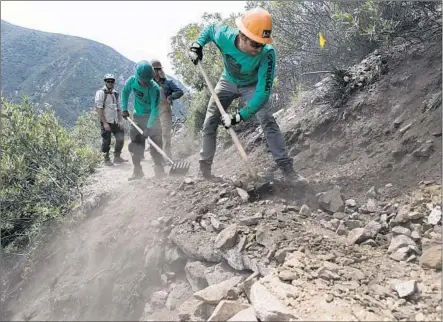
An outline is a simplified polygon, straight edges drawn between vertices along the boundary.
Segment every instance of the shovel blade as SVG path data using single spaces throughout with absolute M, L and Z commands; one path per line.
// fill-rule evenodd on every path
M 185 175 L 189 172 L 190 166 L 190 162 L 184 161 L 178 161 L 174 162 L 170 169 L 169 174 L 169 175 L 176 176 L 181 176 Z

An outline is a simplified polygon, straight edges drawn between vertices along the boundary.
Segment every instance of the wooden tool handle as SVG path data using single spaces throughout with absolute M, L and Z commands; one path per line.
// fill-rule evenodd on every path
M 148 142 L 148 143 L 154 147 L 167 161 L 171 163 L 171 165 L 175 163 L 166 155 L 166 154 L 163 150 L 148 137 L 146 138 Z M 132 119 L 128 117 L 127 119 L 128 119 L 133 126 L 137 129 L 139 133 L 143 135 L 143 132 L 140 127 L 139 128 Z
M 248 157 L 241 144 L 233 128 L 229 127 L 229 132 L 239 153 L 241 157 L 244 161 L 245 162 L 252 177 L 256 177 L 256 174 L 250 162 L 249 161 Z M 213 87 L 210 81 L 208 76 L 205 71 L 201 63 L 199 61 L 198 66 L 200 70 L 200 71 L 203 76 L 210 91 L 222 116 L 226 113 Z

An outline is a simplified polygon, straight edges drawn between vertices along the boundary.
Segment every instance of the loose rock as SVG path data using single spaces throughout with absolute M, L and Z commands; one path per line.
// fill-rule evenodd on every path
M 232 278 L 237 276 L 241 276 L 245 274 L 243 274 L 238 272 L 230 266 L 224 261 L 214 266 L 206 268 L 204 275 L 208 284 L 211 285 L 218 284 L 224 281 Z
M 257 318 L 263 321 L 288 321 L 291 319 L 296 319 L 293 313 L 284 305 L 277 299 L 277 297 L 270 293 L 266 287 L 259 282 L 255 282 L 251 288 L 250 295 L 250 299 L 255 311 Z
M 396 261 L 404 261 L 407 259 L 408 255 L 409 247 L 404 247 L 400 248 L 394 252 L 389 256 L 390 258 Z
M 411 237 L 410 235 L 411 239 L 412 239 L 417 242 L 418 241 L 421 239 L 421 236 L 419 232 L 418 231 L 414 231 L 411 233 Z
M 222 300 L 217 306 L 212 314 L 207 321 L 226 321 L 235 315 L 239 312 L 246 309 L 250 307 L 250 305 L 248 305 L 233 301 Z
M 221 262 L 222 256 L 219 250 L 214 248 L 214 243 L 213 236 L 211 233 L 204 231 L 197 234 L 191 231 L 185 231 L 181 228 L 177 227 L 174 227 L 170 234 L 168 238 L 182 250 L 185 255 L 189 258 L 197 260 L 217 263 Z M 186 262 L 186 256 L 182 268 L 182 270 Z
M 188 262 L 185 267 L 186 278 L 191 286 L 193 291 L 198 291 L 207 287 L 208 283 L 205 277 L 205 271 L 208 267 L 208 265 L 198 261 L 193 261 L 195 262 Z
M 432 245 L 424 251 L 419 261 L 421 266 L 438 270 L 442 270 L 442 246 L 440 245 Z
M 345 204 L 347 207 L 351 207 L 353 208 L 357 206 L 357 204 L 355 200 L 353 199 L 347 199 L 345 203 Z
M 189 297 L 192 293 L 191 286 L 187 283 L 175 283 L 171 285 L 171 290 L 169 294 L 168 295 L 165 305 L 168 310 L 174 310 L 178 305 L 181 301 Z
M 225 228 L 225 225 L 222 223 L 217 219 L 213 216 L 210 219 L 211 223 L 213 227 L 216 231 L 219 231 Z
M 436 225 L 441 221 L 442 217 L 442 212 L 440 207 L 438 206 L 431 211 L 431 212 L 428 217 L 428 219 L 427 221 L 429 225 Z
M 392 231 L 394 235 L 404 235 L 408 237 L 411 237 L 411 231 L 407 228 L 399 226 L 395 226 L 397 227 L 393 227 Z
M 369 222 L 364 228 L 368 235 L 372 237 L 373 238 L 377 237 L 376 236 L 380 231 L 382 227 L 383 226 L 379 223 L 373 220 Z
M 293 252 L 297 249 L 290 247 L 286 248 L 284 248 L 277 251 L 274 257 L 277 262 L 279 263 L 283 263 L 285 260 L 287 254 L 291 252 Z
M 238 231 L 237 229 L 237 225 L 236 224 L 232 224 L 219 233 L 215 241 L 215 247 L 221 249 L 228 249 L 233 247 L 235 243 Z
M 234 277 L 230 279 L 217 284 L 212 285 L 204 289 L 194 293 L 194 297 L 197 299 L 213 305 L 217 305 L 221 300 L 226 299 L 228 292 L 231 289 L 241 281 L 242 277 Z
M 416 281 L 414 280 L 410 280 L 410 281 L 399 283 L 395 285 L 395 289 L 398 294 L 399 297 L 401 298 L 405 298 L 410 296 L 414 294 L 416 290 Z
M 299 212 L 300 214 L 305 216 L 309 216 L 311 215 L 311 211 L 309 207 L 305 203 L 301 208 Z
M 240 188 L 236 188 L 238 194 L 243 201 L 248 201 L 250 196 L 249 195 L 246 191 Z
M 415 242 L 411 239 L 408 237 L 404 235 L 397 235 L 392 238 L 390 245 L 388 249 L 388 253 L 392 253 L 399 249 L 399 248 L 407 246 L 416 246 Z
M 256 239 L 257 243 L 264 246 L 268 249 L 274 249 L 276 248 L 276 244 L 273 238 L 272 239 L 272 234 L 268 228 L 264 225 L 260 225 L 257 229 L 256 234 Z
M 344 210 L 344 203 L 340 189 L 338 187 L 334 187 L 333 189 L 326 192 L 323 192 L 318 195 L 318 201 L 321 208 L 327 211 L 332 213 L 339 212 L 343 212 Z
M 255 315 L 255 311 L 253 307 L 251 305 L 250 307 L 246 309 L 239 312 L 228 320 L 228 321 L 245 322 L 250 322 L 248 321 L 254 322 L 258 321 Z
M 372 237 L 364 228 L 356 228 L 349 232 L 347 239 L 347 245 L 359 244 Z

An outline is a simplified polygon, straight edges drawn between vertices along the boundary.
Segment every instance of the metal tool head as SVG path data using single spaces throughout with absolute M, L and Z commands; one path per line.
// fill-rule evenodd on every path
M 169 172 L 169 175 L 175 176 L 179 176 L 186 175 L 189 171 L 191 163 L 187 161 L 175 161 L 172 165 Z

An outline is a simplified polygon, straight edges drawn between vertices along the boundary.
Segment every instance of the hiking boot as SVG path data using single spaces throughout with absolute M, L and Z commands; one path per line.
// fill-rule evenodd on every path
M 300 175 L 294 170 L 292 166 L 282 170 L 284 177 L 285 181 L 292 186 L 297 187 L 305 187 L 309 185 L 309 180 Z
M 156 178 L 160 179 L 165 177 L 166 175 L 166 174 L 162 165 L 154 165 L 154 169 L 155 177 Z
M 113 162 L 116 164 L 120 164 L 126 162 L 128 162 L 128 160 L 124 159 L 119 155 L 118 156 L 114 156 L 114 158 Z
M 211 164 L 206 163 L 202 162 L 200 162 L 200 170 L 198 175 L 206 179 L 212 179 L 211 168 Z
M 106 153 L 105 155 L 104 153 L 104 164 L 107 166 L 112 166 L 114 165 L 110 159 L 109 154 L 110 153 Z
M 128 181 L 130 181 L 140 179 L 144 177 L 144 174 L 142 170 L 141 166 L 139 167 L 134 167 L 133 175 L 129 178 L 128 177 Z
M 200 169 L 198 175 L 200 178 L 204 178 L 204 179 L 213 181 L 214 182 L 223 182 L 223 179 L 212 174 L 211 173 L 211 164 L 204 163 L 200 163 Z

